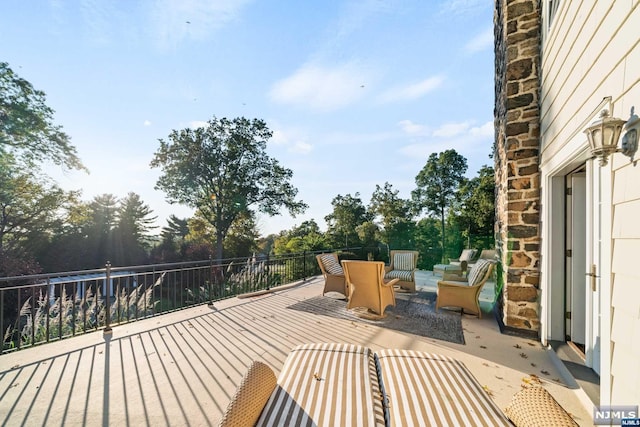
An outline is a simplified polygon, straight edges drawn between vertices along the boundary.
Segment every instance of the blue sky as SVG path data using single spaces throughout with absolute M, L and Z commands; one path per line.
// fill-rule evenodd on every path
M 82 190 L 85 201 L 107 192 L 123 198 L 130 191 L 137 192 L 159 217 L 161 227 L 171 213 L 188 218 L 192 209 L 165 203 L 163 193 L 153 189 L 160 172 L 148 166 L 161 138 L 165 140 L 171 131 L 197 126 L 213 117 L 263 118 L 275 135 L 268 143 L 268 153 L 294 173 L 292 182 L 310 209 L 293 219 L 286 212 L 276 217 L 259 216 L 258 225 L 263 236 L 314 218 L 323 230 L 334 196 L 359 193 L 366 206 L 376 186 L 389 182 L 406 199 L 415 187 L 415 178 L 430 154 L 453 148 L 468 159 L 470 177 L 483 165 L 493 165 L 489 155 L 493 139 L 493 2 L 489 0 L 326 0 L 321 2 L 261 0 L 161 0 L 123 1 L 110 0 L 4 1 L 0 7 L 0 61 L 6 61 L 14 71 L 47 94 L 47 104 L 56 111 L 55 120 L 69 134 L 90 174 L 61 172 L 59 168 L 45 167 L 64 189 Z

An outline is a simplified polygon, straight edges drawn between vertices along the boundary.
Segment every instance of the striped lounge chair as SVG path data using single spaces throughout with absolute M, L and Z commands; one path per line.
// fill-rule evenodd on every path
M 300 344 L 289 353 L 276 383 L 263 364 L 250 368 L 253 379 L 244 378 L 221 421 L 219 426 L 388 426 L 459 425 L 508 426 L 508 420 L 462 363 L 449 357 L 410 350 L 382 350 L 376 353 L 364 346 L 338 343 Z M 249 408 L 242 410 L 243 404 Z

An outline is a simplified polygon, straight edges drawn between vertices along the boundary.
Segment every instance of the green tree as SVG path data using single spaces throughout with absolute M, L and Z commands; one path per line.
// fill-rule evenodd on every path
M 46 271 L 67 271 L 85 269 L 94 265 L 93 260 L 89 261 L 89 257 L 95 256 L 94 249 L 90 247 L 88 236 L 91 220 L 91 210 L 88 202 L 82 201 L 79 193 L 72 193 L 65 204 L 61 206 L 63 213 L 62 225 L 54 234 L 51 243 L 46 250 L 40 254 L 39 259 Z
M 364 247 L 371 248 L 378 246 L 378 237 L 380 233 L 379 227 L 374 223 L 370 221 L 365 221 L 356 227 L 356 231 L 361 242 Z
M 372 195 L 370 203 L 368 208 L 371 213 L 378 216 L 381 220 L 383 231 L 383 241 L 389 245 L 397 248 L 408 247 L 398 242 L 403 242 L 410 239 L 407 233 L 411 228 L 411 223 L 410 202 L 398 196 L 399 190 L 393 190 L 391 183 L 385 182 L 384 188 L 377 185 Z M 395 241 L 393 246 L 391 241 Z M 399 247 L 394 245 L 399 243 Z
M 490 248 L 494 246 L 495 202 L 495 177 L 493 168 L 485 165 L 479 171 L 477 176 L 469 180 L 464 180 L 458 191 L 452 221 L 457 223 L 467 241 L 467 247 L 477 247 Z
M 186 237 L 189 233 L 188 218 L 179 218 L 172 214 L 167 219 L 167 225 L 161 229 L 159 244 L 152 249 L 151 254 L 153 262 L 174 262 L 182 259 L 186 248 Z
M 129 192 L 126 197 L 120 200 L 116 213 L 117 217 L 115 231 L 115 257 L 113 260 L 116 264 L 123 265 L 140 264 L 148 261 L 148 253 L 151 247 L 152 240 L 151 231 L 157 227 L 153 225 L 158 216 L 152 216 L 152 211 L 150 207 L 142 201 L 139 195 L 133 192 Z
M 250 210 L 248 213 L 234 222 L 226 236 L 224 243 L 224 252 L 228 258 L 248 257 L 255 253 L 258 249 L 257 242 L 259 234 L 254 216 Z
M 318 225 L 313 219 L 305 221 L 298 226 L 294 226 L 290 230 L 282 232 L 276 238 L 273 246 L 275 254 L 280 255 L 288 253 L 299 253 L 305 251 L 315 251 L 325 249 L 327 247 L 324 235 L 320 230 Z
M 344 245 L 346 247 L 360 244 L 360 240 L 356 228 L 363 223 L 372 220 L 372 216 L 365 207 L 358 192 L 353 197 L 349 194 L 344 196 L 338 195 L 332 200 L 333 212 L 325 217 L 328 227 L 327 233 L 333 240 L 331 243 L 336 246 Z
M 94 197 L 88 205 L 89 215 L 88 223 L 86 227 L 87 239 L 87 247 L 89 255 L 88 260 L 92 263 L 91 268 L 103 266 L 108 261 L 115 261 L 114 244 L 114 231 L 117 225 L 118 199 L 112 194 L 105 193 Z
M 418 213 L 426 209 L 430 213 L 438 217 L 441 225 L 441 245 L 443 259 L 446 255 L 446 244 L 445 221 L 447 212 L 455 198 L 457 190 L 463 181 L 467 168 L 467 160 L 451 148 L 438 154 L 432 153 L 423 168 L 415 178 L 417 188 L 411 192 L 415 208 Z
M 251 209 L 270 215 L 277 215 L 283 205 L 292 216 L 304 212 L 307 206 L 301 201 L 294 200 L 298 190 L 290 184 L 293 172 L 281 166 L 276 159 L 269 157 L 266 152 L 266 141 L 273 135 L 263 120 L 240 118 L 231 120 L 214 118 L 204 127 L 171 132 L 167 141 L 160 139 L 160 146 L 151 163 L 151 167 L 161 168 L 162 173 L 156 184 L 156 188 L 165 191 L 169 202 L 184 204 L 198 209 L 216 231 L 216 257 L 222 258 L 224 240 L 231 226 Z
M 440 246 L 441 240 L 441 231 L 438 219 L 426 217 L 419 220 L 415 226 L 415 249 L 421 253 L 418 262 L 418 268 L 425 270 L 432 270 L 434 265 L 438 263 L 442 260 L 442 254 Z
M 12 265 L 10 274 L 27 274 L 33 271 L 36 264 L 36 254 L 45 248 L 55 231 L 61 228 L 62 218 L 61 207 L 68 201 L 71 195 L 50 182 L 45 178 L 26 172 L 15 161 L 11 153 L 0 157 L 0 250 L 2 258 L 1 264 L 7 266 Z M 22 264 L 29 271 L 19 271 Z M 9 268 L 3 272 L 8 275 Z
M 37 161 L 49 160 L 58 165 L 71 169 L 87 170 L 82 164 L 76 153 L 76 149 L 70 142 L 68 135 L 63 132 L 61 127 L 53 123 L 54 110 L 47 106 L 45 93 L 36 89 L 27 81 L 16 75 L 6 62 L 0 62 L 0 156 L 11 153 L 15 154 L 17 159 L 21 159 L 28 164 L 32 164 Z

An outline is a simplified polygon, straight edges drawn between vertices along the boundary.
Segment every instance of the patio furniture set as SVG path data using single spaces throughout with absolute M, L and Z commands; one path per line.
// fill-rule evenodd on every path
M 503 413 L 461 361 L 446 356 L 404 349 L 384 349 L 376 351 L 364 346 L 344 343 L 310 343 L 296 346 L 290 351 L 277 378 L 271 367 L 260 361 L 253 361 L 222 417 L 219 426 L 371 426 L 452 425 L 519 426 L 539 425 L 572 426 L 578 425 L 546 390 L 539 386 L 518 392 Z M 415 292 L 415 271 L 418 253 L 414 251 L 392 251 L 390 265 L 385 267 L 384 262 L 344 260 L 340 263 L 335 253 L 317 255 L 317 260 L 325 278 L 324 294 L 328 292 L 340 292 L 348 299 L 347 308 L 365 307 L 382 317 L 387 306 L 395 304 L 394 291 Z M 479 259 L 464 276 L 456 276 L 454 283 L 446 273 L 438 284 L 437 307 L 459 307 L 479 316 L 478 293 L 492 272 L 493 260 Z
M 336 292 L 343 294 L 347 300 L 347 309 L 362 307 L 383 318 L 386 307 L 395 305 L 395 292 L 416 292 L 415 277 L 418 255 L 417 251 L 392 250 L 390 254 L 390 263 L 387 267 L 381 261 L 364 261 L 344 260 L 340 262 L 336 253 L 319 254 L 316 258 L 325 280 L 323 293 Z M 476 250 L 465 250 L 458 259 L 451 270 L 459 274 L 446 273 L 446 269 L 442 270 L 442 280 L 438 281 L 436 305 L 436 309 L 443 307 L 455 307 L 464 312 L 482 317 L 479 302 L 479 296 L 483 286 L 492 275 L 495 255 L 495 251 L 483 251 L 479 259 L 468 265 Z M 461 267 L 465 269 L 471 265 L 466 275 L 462 275 Z

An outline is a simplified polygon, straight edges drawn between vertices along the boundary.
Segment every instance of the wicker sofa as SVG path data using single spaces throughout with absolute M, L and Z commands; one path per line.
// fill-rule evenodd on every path
M 307 426 L 371 426 L 438 425 L 475 425 L 480 418 L 487 425 L 509 425 L 507 418 L 488 396 L 481 386 L 461 362 L 445 356 L 408 350 L 388 349 L 375 352 L 363 345 L 319 343 L 299 345 L 290 352 L 277 379 L 269 367 L 259 361 L 253 363 L 220 421 L 220 426 L 274 426 L 278 425 Z

